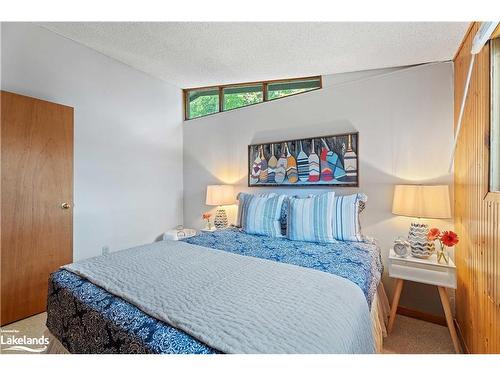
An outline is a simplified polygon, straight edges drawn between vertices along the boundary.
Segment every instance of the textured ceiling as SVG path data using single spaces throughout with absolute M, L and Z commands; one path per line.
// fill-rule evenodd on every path
M 452 59 L 468 27 L 468 23 L 376 23 L 372 22 L 360 23 L 184 23 L 173 22 L 152 23 L 73 22 L 69 23 L 42 23 L 41 25 L 61 35 L 85 45 L 142 71 L 183 88 L 208 85 L 346 72 L 415 64 Z

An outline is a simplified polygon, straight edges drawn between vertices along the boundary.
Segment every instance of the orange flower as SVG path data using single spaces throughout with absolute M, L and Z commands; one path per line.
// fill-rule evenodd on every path
M 439 229 L 437 228 L 431 228 L 428 232 L 427 237 L 429 241 L 433 241 L 439 238 L 440 234 L 441 234 Z
M 455 232 L 451 231 L 446 231 L 442 233 L 440 238 L 442 242 L 445 246 L 451 247 L 457 244 L 459 241 L 458 235 Z
M 211 219 L 209 218 L 212 216 L 211 213 L 207 212 L 206 212 L 202 214 L 202 218 L 205 220 Z

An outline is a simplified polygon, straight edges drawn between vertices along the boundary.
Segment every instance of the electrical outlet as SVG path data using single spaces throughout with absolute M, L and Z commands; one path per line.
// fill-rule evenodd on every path
M 109 254 L 110 248 L 109 250 L 109 246 L 106 245 L 102 247 L 102 255 L 104 255 Z

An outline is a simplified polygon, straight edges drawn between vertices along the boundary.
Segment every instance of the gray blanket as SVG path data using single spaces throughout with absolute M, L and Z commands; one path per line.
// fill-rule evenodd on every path
M 89 280 L 95 284 L 135 305 L 146 313 L 183 331 L 212 347 L 226 353 L 373 353 L 374 349 L 368 305 L 360 288 L 344 278 L 311 269 L 240 255 L 175 241 L 163 241 L 77 262 L 62 267 Z

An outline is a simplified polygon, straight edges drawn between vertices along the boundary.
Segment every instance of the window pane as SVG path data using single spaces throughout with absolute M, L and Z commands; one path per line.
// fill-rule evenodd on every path
M 198 117 L 204 116 L 210 114 L 217 113 L 219 110 L 219 93 L 218 88 L 208 88 L 210 89 L 194 90 L 188 92 L 188 100 L 187 107 L 188 119 L 192 119 Z
M 295 94 L 309 91 L 314 90 L 320 88 L 320 80 L 318 77 L 317 79 L 307 80 L 301 80 L 285 81 L 274 83 L 270 83 L 268 86 L 268 100 L 271 100 Z
M 224 97 L 223 106 L 223 110 L 228 110 L 236 108 L 242 107 L 261 102 L 263 101 L 263 87 L 262 83 L 257 85 L 247 86 L 230 87 L 223 89 Z
M 490 162 L 490 191 L 500 192 L 500 38 L 492 40 L 491 61 L 491 111 Z

